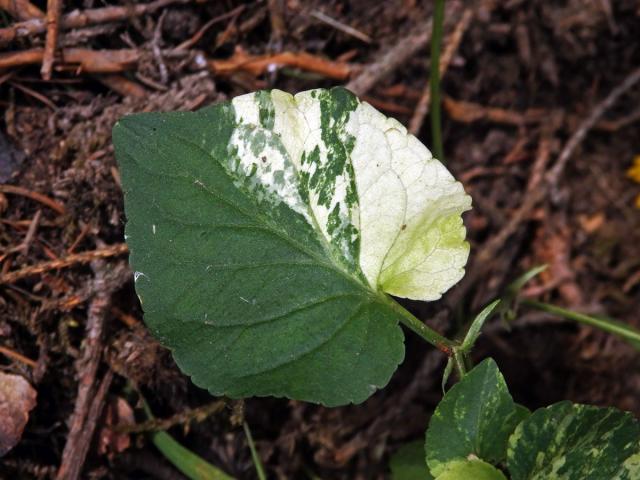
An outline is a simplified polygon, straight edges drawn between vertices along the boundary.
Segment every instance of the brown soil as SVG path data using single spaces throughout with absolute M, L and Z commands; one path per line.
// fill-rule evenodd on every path
M 473 17 L 443 79 L 446 164 L 474 198 L 474 210 L 465 217 L 472 248 L 467 277 L 440 301 L 430 304 L 408 303 L 409 308 L 437 329 L 453 334 L 515 278 L 535 265 L 547 262 L 549 269 L 527 285 L 524 294 L 578 311 L 606 315 L 640 328 L 640 210 L 633 205 L 640 188 L 624 174 L 640 151 L 640 84 L 628 90 L 605 114 L 573 152 L 557 183 L 535 182 L 535 174 L 551 171 L 571 135 L 606 96 L 640 65 L 640 4 L 634 0 L 493 1 L 446 2 L 455 13 L 444 33 L 452 32 L 463 8 L 473 4 Z M 56 62 L 50 82 L 40 78 L 40 64 L 26 65 L 20 59 L 0 70 L 0 103 L 5 114 L 0 127 L 0 182 L 25 189 L 0 193 L 0 269 L 3 275 L 30 266 L 111 247 L 123 242 L 122 193 L 109 135 L 115 119 L 134 111 L 192 109 L 264 87 L 295 91 L 348 83 L 390 49 L 409 41 L 407 34 L 422 27 L 432 15 L 430 0 L 210 2 L 204 0 L 169 4 L 154 12 L 93 26 L 61 30 L 58 44 L 90 51 L 132 49 L 137 60 L 109 74 Z M 125 270 L 127 255 L 115 254 L 91 263 L 82 260 L 0 284 L 0 345 L 11 354 L 0 353 L 0 370 L 25 376 L 38 391 L 37 401 L 20 443 L 0 461 L 0 478 L 55 478 L 79 400 L 78 379 L 87 379 L 94 388 L 113 373 L 103 401 L 109 408 L 86 425 L 96 424 L 80 478 L 182 478 L 142 434 L 111 436 L 101 430 L 134 407 L 127 385 L 137 384 L 159 418 L 169 417 L 214 401 L 178 371 L 169 354 L 145 330 L 130 273 Z M 388 386 L 361 405 L 331 409 L 282 399 L 247 399 L 243 408 L 270 478 L 386 479 L 388 458 L 402 443 L 422 437 L 430 413 L 441 397 L 440 380 L 445 358 L 408 332 L 406 358 Z M 607 334 L 522 307 L 509 330 L 496 320 L 489 324 L 474 353 L 477 359 L 492 355 L 503 370 L 515 399 L 533 409 L 562 399 L 626 409 L 640 416 L 640 358 L 631 346 Z M 173 426 L 169 432 L 195 452 L 240 479 L 256 478 L 242 427 L 237 425 L 242 405 L 229 403 L 229 407 L 200 421 Z M 369 102 L 408 125 L 429 76 L 428 48 L 419 48 L 363 94 Z M 268 71 L 242 68 L 241 55 L 275 54 L 294 51 L 296 61 Z M 9 53 L 44 46 L 44 34 L 33 33 L 3 47 Z M 361 40 L 312 16 L 318 10 L 369 37 Z M 85 328 L 96 314 L 104 332 L 96 346 L 87 345 Z M 62 14 L 111 2 L 66 1 Z M 204 59 L 234 60 L 228 72 L 208 69 Z M 417 136 L 431 145 L 428 117 Z M 210 20 L 230 12 L 200 35 L 195 34 Z M 10 15 L 0 15 L 0 27 L 14 24 Z M 86 369 L 92 358 L 99 358 L 93 375 Z M 519 208 L 540 193 L 527 212 Z M 110 294 L 96 296 L 96 284 Z M 33 4 L 46 10 L 46 1 L 34 0 Z M 109 306 L 101 313 L 98 298 Z M 508 226 L 510 235 L 496 241 Z

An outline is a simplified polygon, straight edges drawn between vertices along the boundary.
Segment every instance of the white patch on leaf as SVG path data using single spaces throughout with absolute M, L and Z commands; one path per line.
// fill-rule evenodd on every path
M 268 95 L 255 93 L 237 97 L 232 101 L 238 125 L 228 147 L 235 156 L 229 166 L 232 171 L 245 177 L 244 185 L 253 185 L 259 194 L 284 202 L 294 211 L 301 214 L 332 245 L 337 248 L 347 263 L 359 268 L 372 287 L 397 296 L 423 300 L 436 300 L 463 276 L 469 250 L 460 214 L 471 208 L 471 200 L 462 187 L 439 161 L 395 119 L 388 118 L 366 103 L 358 103 L 355 110 L 346 110 L 336 131 L 335 118 L 322 117 L 320 97 L 327 92 L 320 89 L 291 95 L 275 89 Z M 347 145 L 351 148 L 348 165 L 343 170 L 330 168 L 331 154 Z M 329 146 L 325 141 L 328 128 L 333 135 Z M 357 192 L 356 202 L 349 194 L 355 185 Z M 322 188 L 331 195 L 322 202 Z M 359 236 L 359 258 L 355 248 Z M 263 128 L 266 117 L 270 128 Z M 316 185 L 311 183 L 315 173 Z
M 462 278 L 469 251 L 460 214 L 471 207 L 471 198 L 465 194 L 462 186 L 430 152 L 396 120 L 388 118 L 366 103 L 361 103 L 348 124 L 348 130 L 357 139 L 351 158 L 355 173 L 359 198 L 360 252 L 360 267 L 372 286 L 396 296 L 422 300 L 436 300 L 449 288 Z

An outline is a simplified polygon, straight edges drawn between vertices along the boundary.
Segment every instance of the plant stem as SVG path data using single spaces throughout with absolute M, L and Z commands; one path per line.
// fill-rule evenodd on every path
M 195 480 L 233 480 L 233 478 L 204 460 L 180 444 L 171 436 L 163 431 L 157 431 L 150 434 L 151 441 L 162 454 L 166 458 L 179 470 L 190 479 Z
M 443 148 L 441 128 L 441 110 L 440 87 L 440 55 L 443 32 L 444 6 L 444 0 L 435 0 L 433 16 L 433 24 L 431 44 L 430 79 L 430 86 L 431 106 L 430 111 L 432 138 L 433 149 L 436 158 L 445 163 Z
M 452 350 L 456 345 L 454 342 L 443 336 L 425 324 L 394 300 L 388 297 L 385 297 L 387 303 L 395 312 L 399 314 L 401 323 L 432 345 L 442 351 L 448 354 L 452 354 Z
M 466 375 L 467 371 L 467 360 L 465 354 L 458 349 L 454 349 L 453 357 L 455 366 L 460 380 Z
M 251 452 L 252 458 L 256 471 L 259 480 L 266 480 L 266 474 L 260 458 L 255 446 L 251 432 L 248 425 L 246 421 L 243 422 L 243 427 L 249 446 Z
M 168 460 L 179 470 L 191 480 L 234 480 L 234 478 L 209 463 L 179 443 L 170 435 L 163 431 L 157 431 L 149 433 L 149 437 L 154 445 L 163 455 Z M 144 412 L 148 420 L 155 419 L 148 404 L 142 395 L 139 393 Z
M 640 349 L 640 331 L 615 320 L 598 318 L 586 315 L 532 299 L 522 299 L 521 303 L 539 310 L 554 314 L 567 319 L 598 328 L 604 331 L 618 336 L 629 342 L 638 349 Z

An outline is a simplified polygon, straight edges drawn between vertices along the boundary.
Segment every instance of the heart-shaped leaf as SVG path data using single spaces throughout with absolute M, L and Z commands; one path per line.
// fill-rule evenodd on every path
M 402 334 L 397 324 L 399 307 L 383 293 L 433 301 L 461 278 L 469 250 L 460 216 L 471 201 L 448 171 L 395 120 L 389 119 L 342 88 L 290 95 L 276 90 L 258 92 L 194 113 L 143 114 L 126 117 L 114 126 L 113 139 L 121 171 L 127 219 L 126 233 L 138 291 L 149 327 L 172 350 L 179 365 L 198 384 L 214 393 L 232 396 L 274 395 L 335 405 L 362 401 L 386 383 L 404 356 Z
M 450 462 L 467 459 L 472 456 L 497 465 L 506 458 L 507 444 L 509 437 L 516 427 L 529 413 L 527 409 L 518 405 L 513 401 L 503 377 L 494 360 L 488 358 L 476 366 L 448 391 L 438 405 L 431 419 L 427 430 L 425 446 L 427 463 L 432 474 L 437 477 L 444 472 Z

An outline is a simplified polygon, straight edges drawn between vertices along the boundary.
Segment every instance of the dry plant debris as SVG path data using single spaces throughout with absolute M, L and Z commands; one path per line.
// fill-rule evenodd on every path
M 0 457 L 4 456 L 11 449 L 20 441 L 23 432 L 29 418 L 29 412 L 35 407 L 36 403 L 37 392 L 23 376 L 0 372 Z

